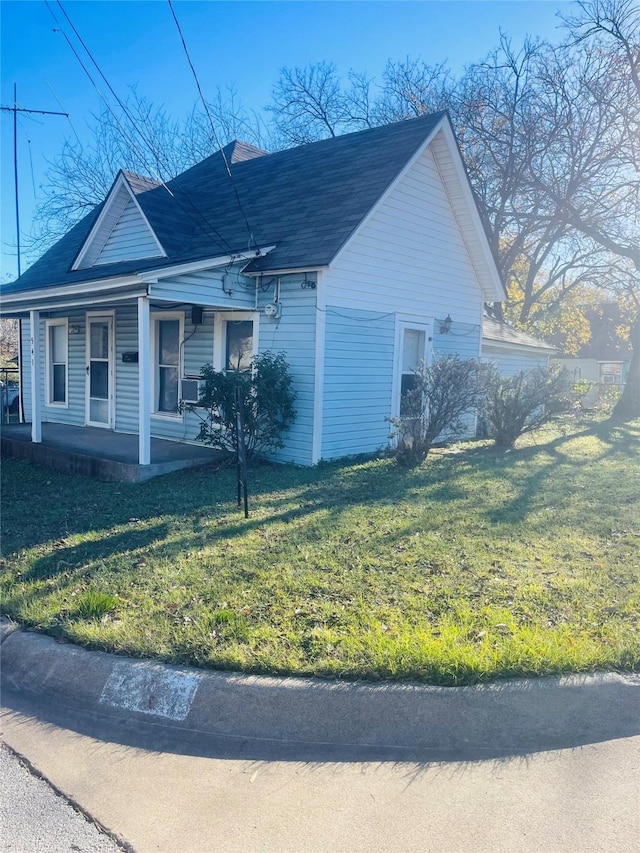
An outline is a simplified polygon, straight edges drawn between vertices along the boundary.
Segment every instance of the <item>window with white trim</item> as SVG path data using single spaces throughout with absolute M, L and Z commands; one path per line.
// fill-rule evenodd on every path
M 179 384 L 181 372 L 181 363 L 184 321 L 184 315 L 180 313 L 153 314 L 154 350 L 154 412 L 159 414 L 174 415 L 179 414 Z
M 228 320 L 226 324 L 225 347 L 225 363 L 224 368 L 226 372 L 245 372 L 251 369 L 251 365 L 254 353 L 253 340 L 253 328 L 254 324 L 252 320 Z
M 216 312 L 214 330 L 214 368 L 219 371 L 230 372 L 244 372 L 251 369 L 252 362 L 258 350 L 259 316 L 256 312 Z
M 68 318 L 45 320 L 46 370 L 46 397 L 47 405 L 68 406 Z

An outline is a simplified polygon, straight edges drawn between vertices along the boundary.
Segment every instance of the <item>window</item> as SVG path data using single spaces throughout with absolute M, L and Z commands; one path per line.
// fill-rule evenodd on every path
M 252 312 L 216 312 L 214 322 L 214 367 L 216 371 L 235 372 L 244 372 L 250 370 L 252 361 L 258 349 L 259 314 Z
M 622 378 L 622 365 L 619 363 L 600 363 L 600 381 L 604 384 L 621 384 Z
M 184 318 L 182 314 L 172 314 L 154 315 L 154 379 L 154 409 L 156 413 L 173 415 L 178 414 L 179 387 Z
M 253 320 L 240 320 L 238 321 L 227 321 L 226 328 L 226 338 L 225 371 L 243 372 L 250 369 L 254 353 L 253 346 Z
M 45 321 L 46 365 L 46 397 L 48 405 L 67 406 L 68 341 L 68 320 L 64 319 L 50 320 Z
M 425 357 L 425 330 L 405 328 L 403 332 L 402 345 L 402 354 L 400 384 L 400 415 L 406 414 L 403 410 L 405 395 L 416 387 L 416 378 L 414 370 L 419 367 Z

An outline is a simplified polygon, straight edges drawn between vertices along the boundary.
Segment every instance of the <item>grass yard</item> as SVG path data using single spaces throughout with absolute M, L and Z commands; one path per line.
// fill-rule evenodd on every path
M 449 686 L 497 678 L 605 668 L 640 669 L 640 422 L 615 429 L 603 422 L 566 422 L 522 440 L 515 450 L 504 455 L 476 442 L 434 452 L 420 468 L 406 470 L 387 459 L 322 466 L 316 470 L 261 465 L 251 474 L 251 516 L 247 521 L 235 505 L 235 471 L 173 474 L 145 484 L 108 484 L 56 473 L 16 460 L 3 461 L 3 529 L 2 594 L 4 612 L 24 624 L 90 647 L 200 666 L 247 671 L 376 679 L 415 679 Z

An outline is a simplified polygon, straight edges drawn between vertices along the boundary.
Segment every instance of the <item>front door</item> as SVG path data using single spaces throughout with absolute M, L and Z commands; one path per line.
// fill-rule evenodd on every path
M 86 371 L 87 376 L 86 389 L 86 425 L 113 429 L 114 415 L 114 377 L 113 330 L 114 322 L 112 314 L 87 315 L 86 339 L 87 343 L 86 358 L 87 362 Z

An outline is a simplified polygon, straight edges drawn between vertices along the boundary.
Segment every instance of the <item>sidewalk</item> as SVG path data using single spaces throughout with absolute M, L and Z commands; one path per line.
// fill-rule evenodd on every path
M 640 677 L 612 674 L 518 682 L 475 688 L 434 688 L 417 686 L 326 683 L 317 680 L 261 678 L 177 668 L 87 651 L 32 633 L 13 631 L 3 643 L 2 739 L 66 796 L 135 853 L 214 853 L 237 850 L 282 853 L 489 853 L 625 853 L 636 849 L 640 830 Z

